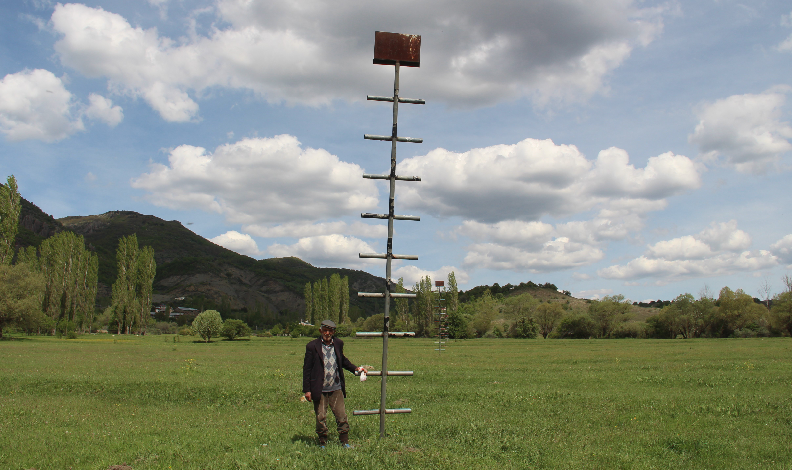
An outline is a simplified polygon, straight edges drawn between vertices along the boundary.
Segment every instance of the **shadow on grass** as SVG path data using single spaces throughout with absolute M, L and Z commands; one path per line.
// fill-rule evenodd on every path
M 311 445 L 318 444 L 317 436 L 313 434 L 309 435 L 303 434 L 295 434 L 291 439 L 292 443 L 301 442 L 305 444 Z
M 5 335 L 7 336 L 0 337 L 0 341 L 28 341 L 33 340 L 33 338 L 23 337 L 9 336 Z

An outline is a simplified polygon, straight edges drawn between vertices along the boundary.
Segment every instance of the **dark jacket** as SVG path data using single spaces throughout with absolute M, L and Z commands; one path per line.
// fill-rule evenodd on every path
M 322 339 L 318 338 L 307 343 L 304 361 L 303 372 L 303 393 L 311 392 L 312 400 L 320 396 L 322 392 L 324 377 L 324 365 L 322 351 Z M 339 366 L 354 373 L 357 367 L 350 362 L 344 355 L 343 350 L 343 341 L 335 337 L 333 340 L 336 356 L 336 361 Z M 339 368 L 339 373 L 343 395 L 346 397 L 344 373 Z

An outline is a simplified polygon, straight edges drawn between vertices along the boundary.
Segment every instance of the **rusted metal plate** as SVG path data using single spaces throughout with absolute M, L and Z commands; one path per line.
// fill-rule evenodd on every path
M 376 31 L 375 36 L 374 57 L 373 64 L 395 65 L 398 60 L 401 66 L 420 67 L 420 56 L 421 36 L 386 32 Z
M 438 287 L 443 287 L 444 285 L 444 281 L 435 281 L 435 286 Z

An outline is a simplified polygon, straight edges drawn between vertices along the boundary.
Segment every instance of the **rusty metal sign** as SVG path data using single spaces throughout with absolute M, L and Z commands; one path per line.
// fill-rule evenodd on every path
M 420 67 L 420 58 L 421 36 L 377 31 L 375 35 L 374 55 L 373 64 L 394 65 L 398 62 L 401 66 Z

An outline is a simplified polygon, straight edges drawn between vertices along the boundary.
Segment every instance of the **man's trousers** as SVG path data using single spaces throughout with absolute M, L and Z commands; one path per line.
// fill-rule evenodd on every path
M 335 417 L 337 428 L 341 443 L 348 443 L 348 438 L 349 426 L 345 409 L 343 392 L 340 390 L 332 392 L 323 392 L 319 400 L 313 400 L 316 419 L 316 432 L 319 438 L 320 443 L 326 443 L 328 436 L 328 428 L 326 422 L 328 404 Z

